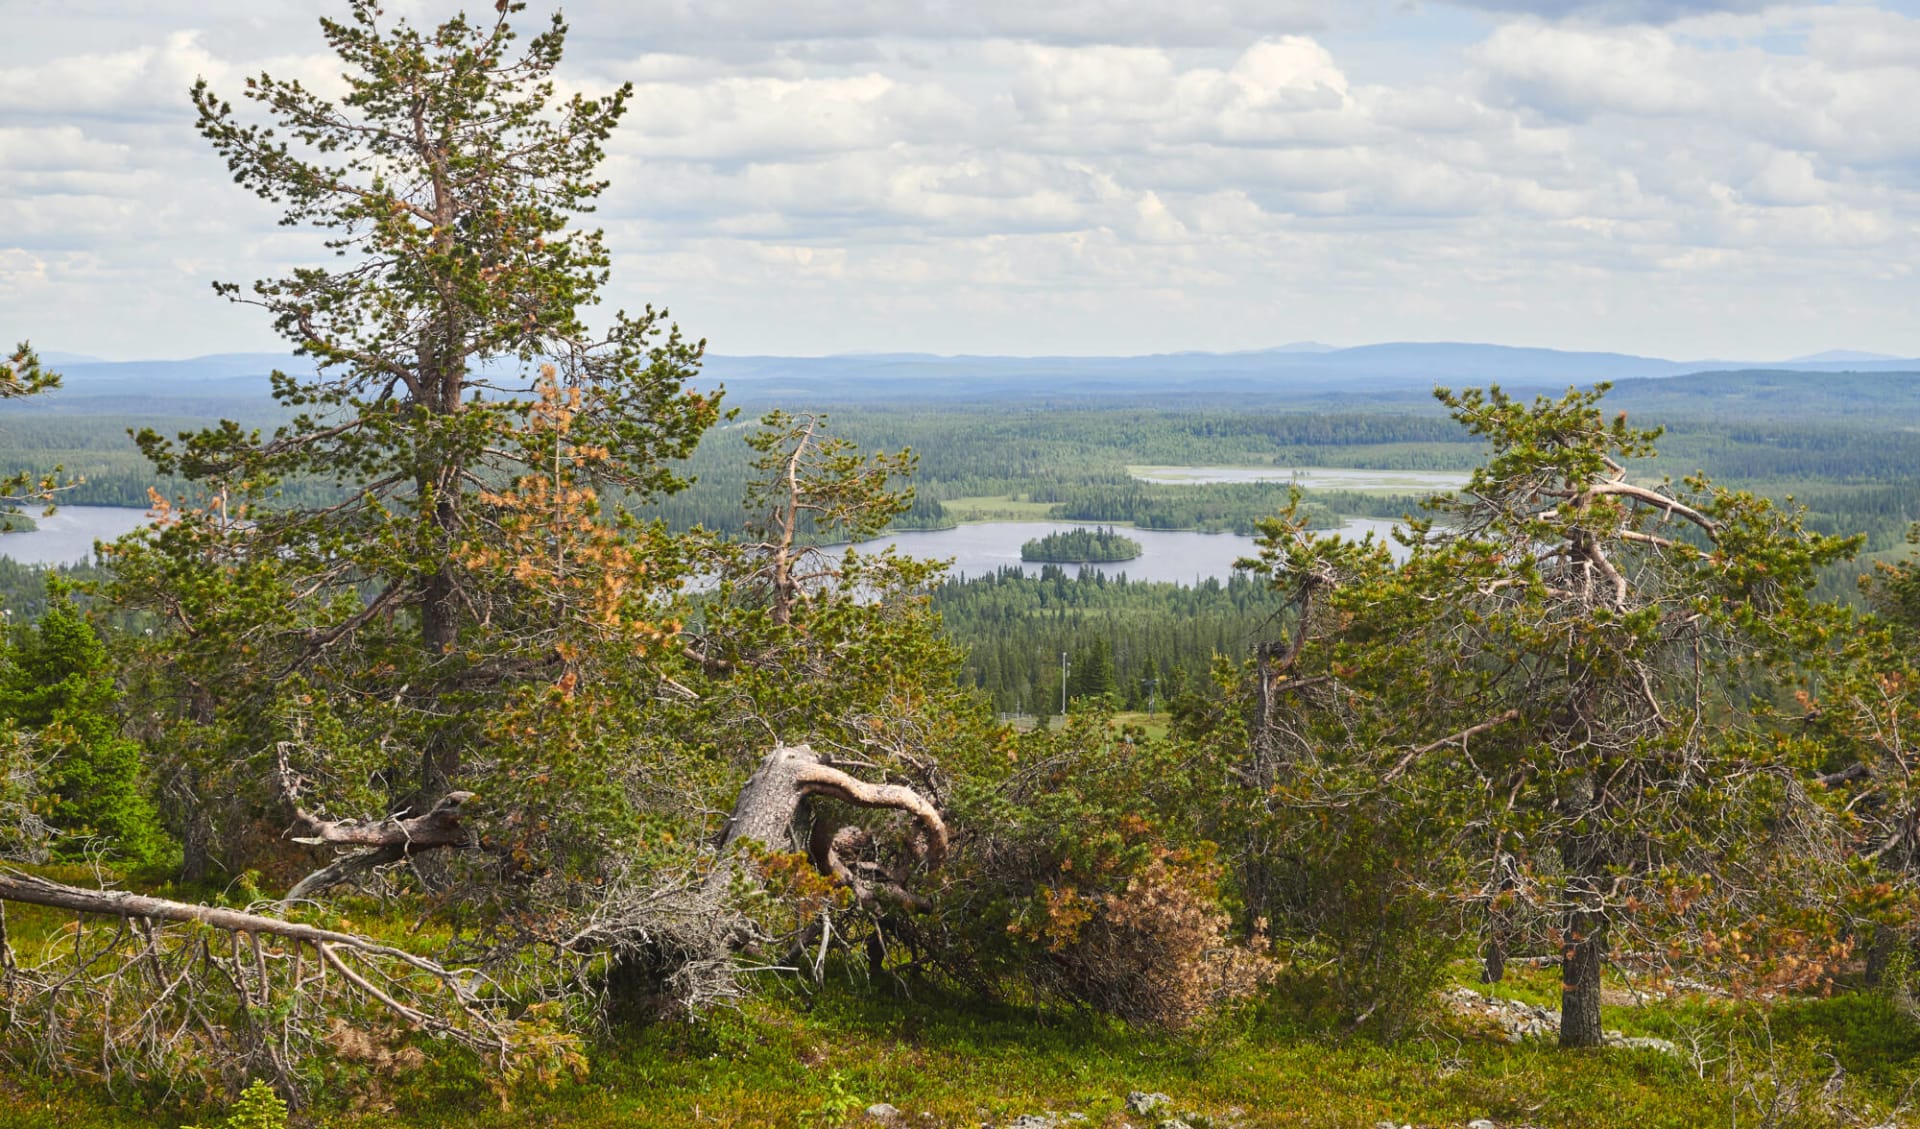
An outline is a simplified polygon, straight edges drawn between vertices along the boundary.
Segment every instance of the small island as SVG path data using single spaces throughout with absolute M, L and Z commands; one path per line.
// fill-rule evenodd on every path
M 1138 542 L 1116 533 L 1110 526 L 1094 529 L 1085 528 L 1053 533 L 1023 543 L 1021 557 L 1024 562 L 1068 564 L 1111 563 L 1133 560 L 1141 555 L 1142 549 Z

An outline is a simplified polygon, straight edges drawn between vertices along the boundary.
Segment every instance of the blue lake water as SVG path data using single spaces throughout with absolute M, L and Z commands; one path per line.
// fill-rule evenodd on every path
M 1098 524 L 1055 522 L 986 522 L 940 531 L 898 533 L 865 543 L 860 547 L 874 550 L 890 544 L 906 555 L 928 558 L 953 558 L 952 574 L 973 577 L 988 575 L 1003 567 L 1021 567 L 1030 575 L 1038 575 L 1043 565 L 1022 563 L 1019 550 L 1026 541 L 1051 533 Z M 1224 579 L 1232 573 L 1234 560 L 1255 555 L 1254 538 L 1232 534 L 1119 528 L 1122 533 L 1141 544 L 1142 555 L 1130 561 L 1086 566 L 1107 575 L 1191 585 L 1208 578 Z M 1341 527 L 1341 532 L 1357 539 L 1369 532 L 1384 537 L 1396 523 L 1385 519 L 1352 518 Z
M 991 522 L 958 526 L 950 530 L 899 533 L 862 544 L 862 548 L 876 550 L 890 543 L 907 555 L 926 558 L 953 558 L 952 573 L 972 577 L 988 575 L 1003 567 L 1018 566 L 1037 576 L 1042 566 L 1020 562 L 1020 548 L 1027 540 L 1093 523 L 1043 522 Z M 1234 560 L 1255 554 L 1253 538 L 1238 535 L 1122 528 L 1126 535 L 1142 545 L 1142 555 L 1131 561 L 1089 566 L 1110 576 L 1125 575 L 1131 579 L 1193 584 L 1208 578 L 1224 579 L 1232 573 Z M 0 534 L 0 554 L 22 563 L 44 565 L 80 563 L 91 559 L 95 540 L 112 540 L 148 522 L 147 510 L 116 507 L 66 506 L 49 518 L 33 517 L 40 527 L 36 531 Z M 1340 531 L 1356 538 L 1370 532 L 1383 537 L 1395 523 L 1383 519 L 1353 518 Z
M 46 566 L 85 563 L 93 558 L 95 541 L 111 541 L 149 522 L 148 510 L 132 508 L 74 505 L 60 507 L 54 515 L 42 517 L 37 509 L 29 508 L 23 512 L 39 527 L 31 531 L 18 531 L 0 534 L 0 554 L 21 563 Z

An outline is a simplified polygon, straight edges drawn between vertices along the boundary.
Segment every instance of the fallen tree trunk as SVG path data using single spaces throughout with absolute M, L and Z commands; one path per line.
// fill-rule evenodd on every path
M 0 1059 L 5 1069 L 48 1070 L 134 1086 L 163 1078 L 176 1084 L 219 1086 L 241 1077 L 269 1079 L 289 1100 L 306 1101 L 313 1059 L 338 1055 L 343 1031 L 384 1044 L 419 1030 L 474 1051 L 491 1071 L 510 1073 L 525 1041 L 512 1014 L 516 1004 L 475 969 L 456 969 L 363 936 L 239 910 L 59 883 L 16 871 L 0 870 L 0 902 L 77 913 L 55 943 L 16 953 L 0 939 Z
M 836 767 L 806 745 L 780 746 L 771 751 L 741 791 L 718 844 L 723 854 L 742 841 L 754 840 L 772 847 L 804 848 L 817 869 L 851 889 L 861 905 L 872 908 L 880 897 L 916 909 L 927 907 L 926 900 L 906 888 L 912 866 L 936 867 L 944 860 L 950 837 L 938 809 L 912 789 L 898 784 L 869 784 Z M 887 866 L 873 860 L 851 861 L 852 854 L 874 847 L 871 835 L 858 827 L 843 827 L 815 812 L 810 833 L 803 841 L 795 826 L 804 804 L 815 798 L 837 800 L 857 807 L 899 811 L 914 820 L 915 832 L 908 842 L 909 857 Z M 716 880 L 725 881 L 730 871 L 725 863 L 715 871 Z
M 509 1027 L 486 1012 L 477 1001 L 463 973 L 398 948 L 350 934 L 248 912 L 117 891 L 75 887 L 9 869 L 0 871 L 0 900 L 119 919 L 149 932 L 154 922 L 192 923 L 250 938 L 264 969 L 265 955 L 257 950 L 259 937 L 273 937 L 312 946 L 321 966 L 338 974 L 353 989 L 383 1007 L 412 1027 L 451 1037 L 470 1046 L 504 1055 L 509 1047 Z M 458 1021 L 403 1002 L 395 979 L 373 970 L 380 962 L 392 962 L 431 977 L 453 998 Z M 9 948 L 4 961 L 9 969 L 17 967 Z M 376 978 L 387 980 L 386 988 L 374 982 Z M 260 988 L 266 989 L 264 971 Z
M 878 908 L 881 899 L 915 909 L 928 904 L 906 886 L 914 868 L 939 865 L 949 846 L 948 828 L 936 807 L 911 787 L 865 782 L 827 761 L 807 745 L 777 745 L 738 793 L 733 811 L 714 842 L 718 858 L 703 878 L 616 891 L 591 924 L 568 944 L 589 944 L 615 956 L 606 981 L 614 1006 L 698 1010 L 711 1003 L 740 997 L 741 951 L 775 940 L 735 906 L 730 888 L 748 855 L 743 846 L 752 841 L 776 851 L 807 851 L 816 869 L 849 887 L 863 907 Z M 878 852 L 872 834 L 858 827 L 840 827 L 823 812 L 813 811 L 810 831 L 800 829 L 803 806 L 815 800 L 838 800 L 857 807 L 897 811 L 910 818 L 913 828 L 905 848 L 892 863 L 850 856 Z M 825 914 L 801 934 L 800 945 L 827 934 Z
M 361 845 L 370 849 L 347 854 L 306 876 L 286 893 L 282 905 L 308 897 L 378 867 L 433 849 L 469 847 L 473 836 L 461 825 L 460 810 L 474 795 L 468 792 L 451 792 L 426 814 L 411 818 L 391 818 L 374 823 L 360 823 L 348 820 L 320 821 L 296 806 L 295 812 L 309 834 L 294 837 L 294 841 L 314 845 Z

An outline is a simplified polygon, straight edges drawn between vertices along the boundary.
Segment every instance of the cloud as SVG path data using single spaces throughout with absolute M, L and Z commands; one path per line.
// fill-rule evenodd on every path
M 1632 23 L 1669 24 L 1680 20 L 1716 13 L 1741 13 L 1763 11 L 1775 0 L 1450 0 L 1454 4 L 1498 13 L 1530 15 L 1548 19 L 1573 19 L 1606 23 Z
M 1111 44 L 1213 45 L 1225 40 L 1316 30 L 1327 26 L 1340 6 L 1309 0 L 1081 0 L 843 0 L 831 3 L 795 3 L 790 0 L 651 0 L 618 4 L 599 1 L 568 6 L 569 20 L 581 28 L 616 18 L 646 29 L 649 38 L 677 49 L 698 47 L 727 56 L 751 45 L 780 42 L 1003 39 L 1066 45 Z
M 1796 354 L 1840 344 L 1920 353 L 1907 263 L 1920 254 L 1920 140 L 1906 124 L 1920 87 L 1920 22 L 1881 8 L 1734 4 L 1478 4 L 1491 18 L 1452 16 L 1450 38 L 1431 39 L 1432 13 L 1398 18 L 1394 6 L 1096 0 L 931 5 L 859 0 L 822 9 L 763 0 L 615 5 L 598 0 L 567 8 L 577 34 L 565 81 L 596 92 L 632 79 L 632 108 L 608 147 L 610 188 L 594 221 L 608 227 L 618 304 L 663 300 L 722 352 L 886 348 L 1081 352 L 1252 346 L 1299 338 L 1472 337 L 1702 354 L 1745 352 L 1763 337 Z M 231 97 L 254 70 L 337 84 L 305 18 L 222 0 L 205 12 L 77 3 L 108 31 L 89 42 L 49 15 L 41 41 L 0 64 L 0 291 L 36 341 L 77 351 L 180 354 L 272 344 L 258 318 L 211 300 L 207 281 L 271 276 L 325 255 L 313 233 L 274 227 L 275 210 L 236 187 L 193 129 L 183 90 L 199 74 Z

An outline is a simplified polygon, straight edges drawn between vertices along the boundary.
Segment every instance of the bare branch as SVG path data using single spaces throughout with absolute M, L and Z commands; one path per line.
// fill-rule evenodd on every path
M 1389 783 L 1401 776 L 1418 757 L 1452 744 L 1463 744 L 1469 739 L 1520 717 L 1520 711 L 1516 708 L 1507 710 L 1492 718 L 1438 740 L 1410 750 L 1382 777 L 1382 783 Z

